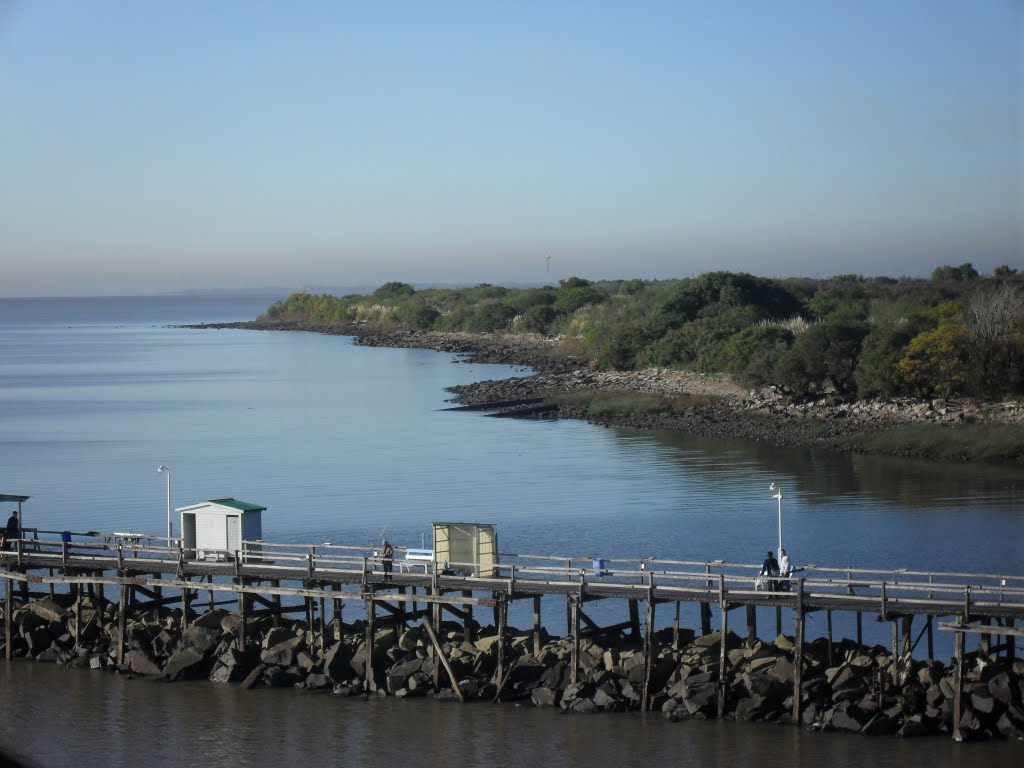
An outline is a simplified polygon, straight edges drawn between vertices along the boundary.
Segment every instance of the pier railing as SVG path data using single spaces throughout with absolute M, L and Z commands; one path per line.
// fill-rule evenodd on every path
M 401 571 L 393 576 L 410 585 L 499 591 L 510 594 L 528 592 L 568 593 L 584 587 L 592 596 L 645 598 L 653 594 L 659 600 L 787 604 L 795 601 L 798 590 L 803 604 L 855 610 L 877 609 L 881 616 L 911 612 L 947 613 L 969 616 L 973 613 L 1024 612 L 1024 575 L 805 565 L 789 576 L 765 577 L 767 590 L 755 586 L 761 565 L 714 560 L 677 560 L 648 557 L 607 559 L 588 555 L 548 555 L 500 553 L 497 563 L 449 562 L 443 572 L 424 566 L 423 572 Z M 31 529 L 0 554 L 0 565 L 128 572 L 195 572 L 227 576 L 257 576 L 262 579 L 365 582 L 383 577 L 383 559 L 374 547 L 330 543 L 287 543 L 244 541 L 240 550 L 199 561 L 196 549 L 184 549 L 182 540 L 134 532 L 61 532 Z M 399 563 L 406 548 L 396 546 L 393 564 Z

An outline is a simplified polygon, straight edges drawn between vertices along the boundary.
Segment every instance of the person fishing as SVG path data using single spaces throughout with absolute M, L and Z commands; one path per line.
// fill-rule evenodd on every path
M 390 580 L 393 567 L 393 560 L 394 552 L 393 547 L 385 537 L 382 541 L 381 560 L 385 581 Z

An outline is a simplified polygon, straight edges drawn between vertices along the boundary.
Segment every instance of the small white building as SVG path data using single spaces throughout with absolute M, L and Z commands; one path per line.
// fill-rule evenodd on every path
M 180 516 L 183 549 L 187 558 L 201 560 L 222 560 L 233 559 L 236 551 L 243 551 L 243 542 L 250 542 L 244 546 L 245 555 L 260 551 L 260 546 L 250 543 L 262 539 L 261 514 L 265 507 L 231 498 L 221 498 L 176 508 Z
M 496 575 L 495 566 L 498 562 L 497 535 L 493 524 L 458 522 L 433 522 L 433 529 L 435 566 L 438 573 L 446 567 L 450 570 L 483 577 L 490 577 Z

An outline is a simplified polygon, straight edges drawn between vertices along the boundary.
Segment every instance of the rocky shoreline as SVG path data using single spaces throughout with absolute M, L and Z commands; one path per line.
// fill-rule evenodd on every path
M 539 652 L 533 652 L 532 633 L 510 628 L 506 632 L 506 674 L 498 674 L 497 632 L 493 626 L 471 625 L 468 636 L 462 624 L 444 622 L 437 633 L 457 684 L 459 695 L 444 671 L 435 679 L 436 658 L 426 628 L 397 622 L 374 630 L 372 676 L 367 682 L 365 623 L 330 624 L 323 638 L 300 621 L 246 618 L 243 648 L 240 615 L 217 609 L 192 616 L 184 629 L 181 609 L 126 617 L 125 652 L 122 664 L 116 663 L 120 634 L 117 604 L 96 596 L 56 595 L 20 605 L 13 611 L 13 657 L 169 681 L 202 679 L 248 687 L 294 687 L 346 696 L 370 693 L 406 698 L 429 697 L 439 700 L 508 701 L 575 713 L 638 711 L 646 673 L 642 640 L 622 632 L 581 641 L 578 682 L 571 681 L 572 640 L 542 634 Z M 1024 740 L 1024 662 L 975 652 L 965 654 L 964 705 L 958 734 L 952 732 L 956 665 L 899 659 L 882 646 L 866 647 L 844 640 L 830 648 L 824 638 L 804 644 L 800 727 L 875 735 L 917 736 L 944 733 L 966 741 L 999 738 Z M 693 631 L 680 630 L 677 648 L 672 628 L 655 632 L 650 676 L 651 707 L 670 720 L 717 718 L 722 633 L 694 637 Z M 721 716 L 732 720 L 793 723 L 793 639 L 782 634 L 773 642 L 746 642 L 731 632 L 724 639 L 727 650 Z
M 846 402 L 827 396 L 807 403 L 794 400 L 774 389 L 750 391 L 724 377 L 661 369 L 623 372 L 597 370 L 593 363 L 566 353 L 560 340 L 529 334 L 478 334 L 376 329 L 358 324 L 316 325 L 254 321 L 241 323 L 205 324 L 199 327 L 305 331 L 354 337 L 357 345 L 402 348 L 425 348 L 462 355 L 464 361 L 524 366 L 533 369 L 535 374 L 450 387 L 454 402 L 466 406 L 500 402 L 509 404 L 492 410 L 504 415 L 579 419 L 606 426 L 682 432 L 709 437 L 740 438 L 786 447 L 810 447 L 843 452 L 867 452 L 857 438 L 911 424 L 932 424 L 950 427 L 968 424 L 1004 425 L 1024 429 L 1024 402 L 984 404 L 962 401 L 896 399 Z M 668 407 L 643 412 L 638 410 L 594 409 L 577 399 L 558 397 L 564 393 L 588 393 L 610 396 L 621 392 L 668 400 Z M 910 445 L 885 448 L 886 455 L 932 458 Z M 544 401 L 543 407 L 519 408 L 518 401 Z M 1018 456 L 1013 464 L 1024 464 L 1024 456 Z

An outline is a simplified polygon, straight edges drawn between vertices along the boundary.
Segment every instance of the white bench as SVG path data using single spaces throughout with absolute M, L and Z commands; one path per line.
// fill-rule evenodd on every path
M 430 572 L 433 566 L 434 560 L 434 550 L 421 548 L 406 548 L 404 560 L 399 562 L 399 567 L 402 572 L 410 572 L 417 567 L 422 567 L 425 574 Z

